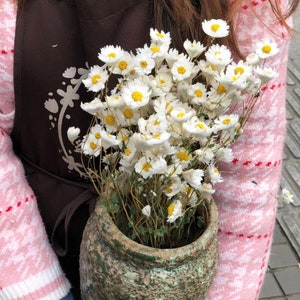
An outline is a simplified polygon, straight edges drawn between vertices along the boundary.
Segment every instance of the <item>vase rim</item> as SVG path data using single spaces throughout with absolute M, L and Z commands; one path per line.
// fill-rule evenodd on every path
M 96 215 L 98 220 L 102 221 L 97 223 L 99 232 L 100 232 L 105 242 L 109 247 L 113 247 L 117 249 L 121 255 L 130 256 L 133 260 L 141 262 L 141 260 L 144 264 L 161 265 L 171 265 L 180 263 L 192 257 L 198 256 L 217 238 L 218 222 L 218 210 L 213 198 L 209 203 L 210 217 L 206 228 L 199 238 L 189 244 L 176 248 L 169 248 L 165 249 L 155 248 L 140 244 L 134 241 L 121 232 L 115 224 L 105 206 L 103 205 L 101 200 L 98 200 L 95 210 Z

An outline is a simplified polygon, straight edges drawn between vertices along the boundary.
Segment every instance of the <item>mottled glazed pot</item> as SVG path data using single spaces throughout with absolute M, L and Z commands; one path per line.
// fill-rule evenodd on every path
M 173 299 L 180 300 L 189 300 L 204 299 L 216 270 L 218 259 L 217 234 L 218 224 L 218 215 L 216 206 L 214 202 L 210 205 L 210 220 L 206 230 L 196 241 L 185 246 L 173 249 L 158 249 L 144 246 L 133 241 L 120 232 L 111 219 L 105 207 L 98 201 L 95 211 L 89 220 L 85 229 L 81 246 L 80 267 L 82 300 L 124 300 L 128 299 L 153 300 Z

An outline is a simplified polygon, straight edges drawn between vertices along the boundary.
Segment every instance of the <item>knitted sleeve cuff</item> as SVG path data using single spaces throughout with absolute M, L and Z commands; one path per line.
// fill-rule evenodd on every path
M 56 260 L 51 266 L 43 271 L 28 278 L 24 280 L 5 287 L 0 288 L 0 299 L 3 300 L 21 299 L 24 300 L 58 300 L 63 298 L 69 293 L 70 289 L 70 285 L 69 283 L 63 274 L 59 264 Z

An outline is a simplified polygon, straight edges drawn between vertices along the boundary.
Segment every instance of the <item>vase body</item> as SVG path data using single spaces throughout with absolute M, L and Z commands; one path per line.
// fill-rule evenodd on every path
M 216 206 L 214 202 L 209 205 L 210 213 L 210 220 L 204 233 L 194 242 L 182 247 L 171 249 L 156 249 L 136 243 L 122 233 L 113 222 L 104 206 L 98 201 L 94 213 L 90 218 L 84 232 L 81 246 L 80 263 L 81 289 L 82 300 L 124 300 L 128 299 L 155 300 L 173 299 L 180 300 L 189 300 L 204 299 L 216 270 L 218 259 L 217 232 L 218 228 L 218 215 Z

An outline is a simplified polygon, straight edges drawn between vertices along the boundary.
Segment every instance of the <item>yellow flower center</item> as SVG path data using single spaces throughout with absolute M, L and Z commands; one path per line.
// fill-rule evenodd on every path
M 205 129 L 205 125 L 204 124 L 200 122 L 201 123 L 197 123 L 197 127 L 201 129 Z
M 190 160 L 190 156 L 187 152 L 183 151 L 181 151 L 177 154 L 177 158 L 180 160 L 184 161 L 188 161 Z
M 177 72 L 180 74 L 185 74 L 186 72 L 186 70 L 184 66 L 181 66 L 177 68 Z
M 200 90 L 198 89 L 194 91 L 195 96 L 199 98 L 201 98 L 203 96 L 203 92 Z
M 138 91 L 134 91 L 132 94 L 132 98 L 135 102 L 139 102 L 142 101 L 143 98 L 143 94 L 142 93 Z
M 126 148 L 125 151 L 124 151 L 126 156 L 129 156 L 131 154 L 131 150 L 128 148 Z
M 126 119 L 132 119 L 134 114 L 133 113 L 132 109 L 129 108 L 125 108 L 123 112 L 123 116 L 124 115 Z
M 185 113 L 183 112 L 179 112 L 177 115 L 178 118 L 181 118 L 185 116 Z
M 98 132 L 94 134 L 94 135 L 96 139 L 100 139 L 101 138 L 101 134 Z
M 216 66 L 211 64 L 207 66 L 213 71 L 216 71 Z
M 172 193 L 173 191 L 172 187 L 170 186 L 169 185 L 166 189 L 166 190 L 168 193 Z
M 157 33 L 156 35 L 161 38 L 164 38 L 164 34 L 160 33 Z
M 226 89 L 224 85 L 220 84 L 219 84 L 217 88 L 217 92 L 219 95 L 225 93 L 226 91 Z
M 149 49 L 154 53 L 158 53 L 160 51 L 160 47 L 156 45 L 153 46 Z
M 160 125 L 160 123 L 161 123 L 159 119 L 156 119 L 154 122 L 155 127 L 156 126 Z
M 220 173 L 218 168 L 216 167 L 215 166 L 214 171 L 217 175 L 218 174 Z
M 265 53 L 269 54 L 270 53 L 272 49 L 270 45 L 265 45 L 262 47 L 262 51 Z
M 111 58 L 115 58 L 116 57 L 116 53 L 114 52 L 110 52 L 112 53 L 108 53 L 108 57 Z
M 126 69 L 128 65 L 126 61 L 123 60 L 119 62 L 118 66 L 120 70 L 125 70 Z
M 163 85 L 164 84 L 166 83 L 166 80 L 162 79 L 161 80 L 160 78 L 159 83 Z
M 159 139 L 161 136 L 161 134 L 153 134 L 153 138 L 155 139 Z
M 115 119 L 113 115 L 107 115 L 105 119 L 106 123 L 106 124 L 111 125 L 111 126 L 115 124 Z
M 231 123 L 231 119 L 229 118 L 223 120 L 223 124 L 228 125 Z
M 240 67 L 235 68 L 234 72 L 236 75 L 239 74 L 243 74 L 244 72 L 244 68 L 240 66 Z
M 173 214 L 175 206 L 173 205 L 175 204 L 170 204 L 168 207 L 168 216 L 171 216 Z
M 143 164 L 142 171 L 149 171 L 152 167 L 150 163 L 147 162 Z
M 93 151 L 94 150 L 97 148 L 97 144 L 93 142 L 90 142 L 90 147 Z
M 97 84 L 99 81 L 101 77 L 100 74 L 95 74 L 94 77 L 93 75 L 91 79 L 92 83 L 93 84 Z
M 211 29 L 213 32 L 217 32 L 221 26 L 218 24 L 213 24 L 211 25 Z
M 142 68 L 146 68 L 148 65 L 147 61 L 143 60 L 145 61 L 140 61 L 140 65 Z

